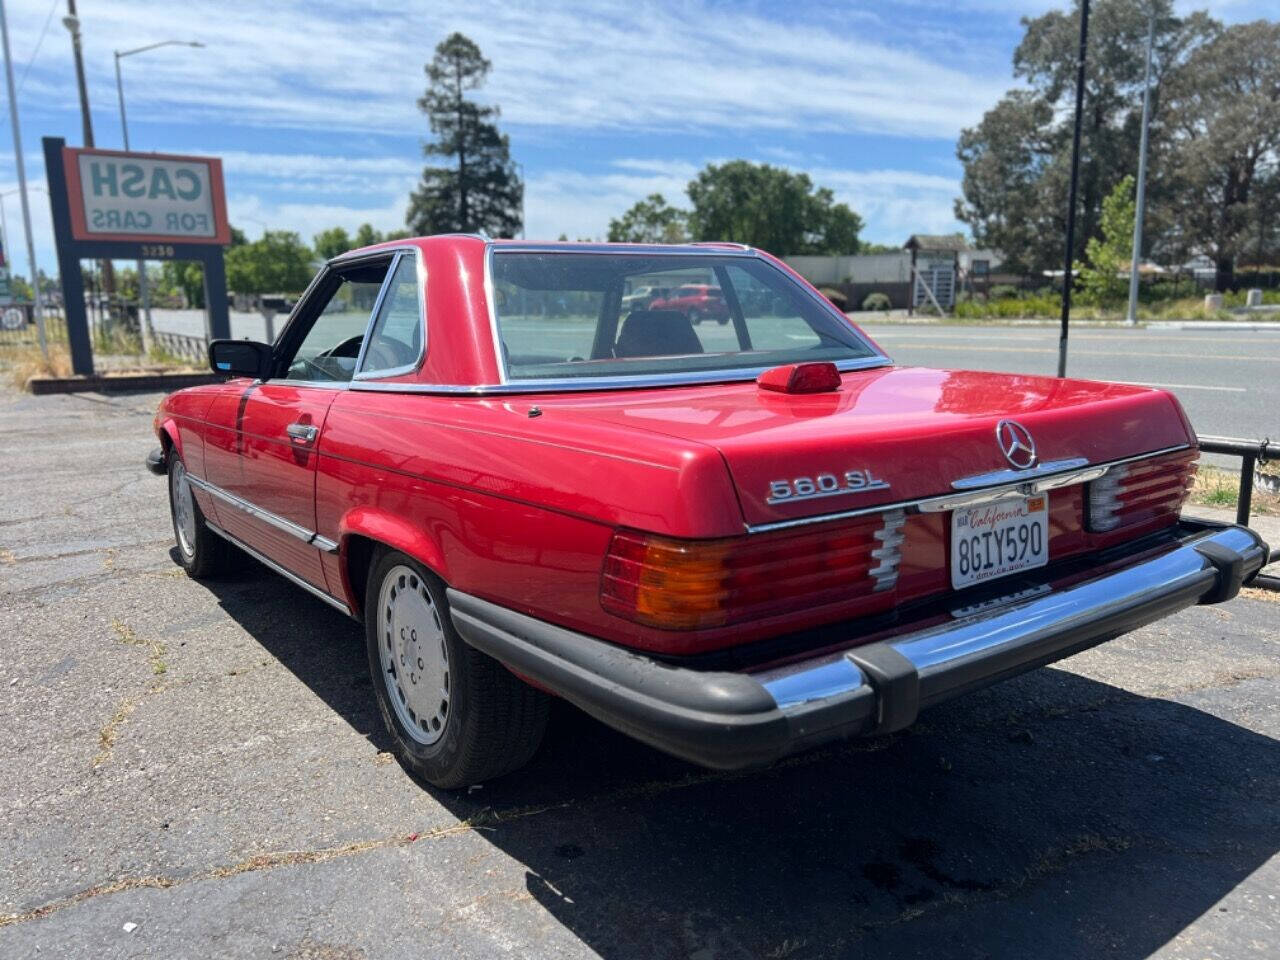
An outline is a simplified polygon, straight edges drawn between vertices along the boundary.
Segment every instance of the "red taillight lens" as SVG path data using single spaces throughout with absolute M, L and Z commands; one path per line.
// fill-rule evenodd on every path
M 716 627 L 873 594 L 895 585 L 902 540 L 903 513 L 874 514 L 848 523 L 770 534 L 715 540 L 680 540 L 623 530 L 614 534 L 604 562 L 601 589 L 601 606 L 615 615 L 662 629 L 683 630 Z
M 1160 520 L 1171 520 L 1178 515 L 1191 487 L 1197 466 L 1195 450 L 1180 452 L 1112 467 L 1105 476 L 1089 484 L 1086 504 L 1088 529 L 1095 532 L 1108 532 Z
M 771 391 L 792 394 L 804 394 L 825 392 L 838 390 L 842 382 L 839 371 L 832 362 L 810 362 L 776 367 L 761 373 L 756 380 L 760 388 Z

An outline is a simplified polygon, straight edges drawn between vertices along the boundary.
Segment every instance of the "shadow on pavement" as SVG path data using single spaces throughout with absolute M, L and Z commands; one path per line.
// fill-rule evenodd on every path
M 604 958 L 849 956 L 1143 958 L 1160 948 L 1280 850 L 1280 812 L 1263 798 L 1280 795 L 1280 752 L 1275 741 L 1186 705 L 1140 696 L 1051 667 L 926 712 L 915 729 L 891 738 L 851 742 L 744 774 L 716 775 L 657 753 L 607 729 L 567 705 L 557 704 L 544 746 L 529 767 L 469 794 L 431 793 L 459 818 L 477 818 L 480 836 L 527 867 L 527 891 L 556 920 Z M 353 728 L 387 749 L 367 675 L 359 627 L 265 571 L 259 576 L 209 585 L 227 612 Z

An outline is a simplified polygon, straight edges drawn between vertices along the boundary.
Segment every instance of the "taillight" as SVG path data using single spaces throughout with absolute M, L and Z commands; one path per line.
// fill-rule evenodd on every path
M 1089 484 L 1086 504 L 1088 529 L 1095 532 L 1107 532 L 1160 520 L 1171 520 L 1178 515 L 1191 487 L 1196 469 L 1196 451 L 1181 451 L 1176 453 L 1112 467 L 1105 476 Z
M 892 588 L 896 583 L 905 518 L 900 510 L 839 524 L 824 524 L 792 531 L 714 540 L 681 540 L 620 529 L 614 534 L 604 561 L 601 586 L 601 606 L 615 615 L 661 629 L 684 630 L 716 627 L 867 596 Z

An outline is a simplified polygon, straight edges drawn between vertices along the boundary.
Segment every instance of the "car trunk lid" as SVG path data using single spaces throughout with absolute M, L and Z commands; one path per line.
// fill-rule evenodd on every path
M 1194 440 L 1174 399 L 1163 391 L 1134 386 L 1021 375 L 894 367 L 845 373 L 837 391 L 798 395 L 762 390 L 754 383 L 587 394 L 550 401 L 543 406 L 713 446 L 722 454 L 735 485 L 745 523 L 753 527 L 842 513 L 951 493 L 958 484 L 1012 468 L 996 436 L 999 422 L 1011 418 L 1031 435 L 1039 464 L 1081 460 L 1097 464 L 1186 445 Z

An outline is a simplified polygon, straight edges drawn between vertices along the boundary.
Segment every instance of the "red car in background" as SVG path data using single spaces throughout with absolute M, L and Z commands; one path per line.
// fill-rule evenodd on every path
M 553 695 L 656 748 L 720 769 L 763 763 L 834 739 L 903 729 L 927 706 L 1073 653 L 1193 604 L 1226 601 L 1267 562 L 1268 548 L 1251 530 L 1180 517 L 1197 458 L 1196 437 L 1174 396 L 1159 389 L 1065 379 L 901 367 L 800 277 L 768 254 L 734 245 L 653 246 L 527 243 L 454 235 L 391 243 L 342 255 L 322 268 L 273 344 L 215 340 L 209 361 L 227 382 L 177 391 L 159 405 L 149 468 L 166 477 L 179 560 L 192 577 L 212 576 L 251 557 L 363 624 L 373 688 L 400 762 L 433 784 L 457 788 L 519 768 L 536 751 Z M 622 298 L 643 284 L 694 291 L 632 310 Z M 692 301 L 733 326 L 694 329 Z M 716 286 L 680 286 L 690 274 L 714 277 Z
M 687 318 L 692 324 L 697 325 L 704 319 L 713 319 L 723 325 L 729 323 L 730 313 L 721 288 L 705 284 L 685 284 L 673 290 L 668 296 L 652 300 L 648 308 L 652 310 L 666 310 L 678 312 Z

